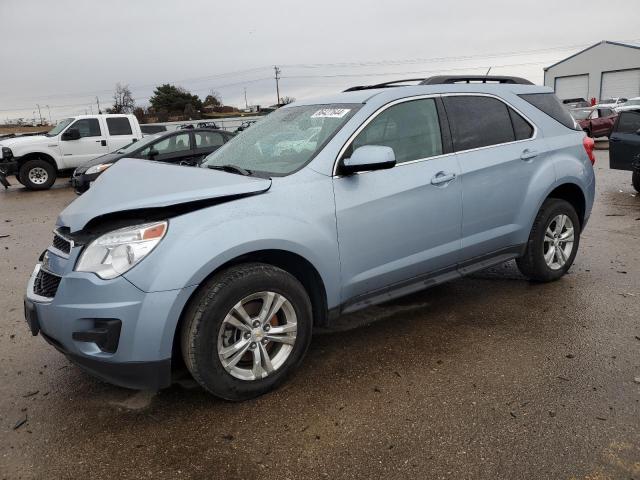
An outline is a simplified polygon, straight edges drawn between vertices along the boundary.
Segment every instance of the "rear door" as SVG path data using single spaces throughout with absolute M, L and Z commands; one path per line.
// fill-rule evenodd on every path
M 107 141 L 108 143 L 108 151 L 113 152 L 129 144 L 138 139 L 132 127 L 130 119 L 124 116 L 122 117 L 106 117 L 106 123 L 109 137 Z
M 377 112 L 346 147 L 341 158 L 348 158 L 356 148 L 366 145 L 379 145 L 393 147 L 397 163 L 392 169 L 364 172 L 353 175 L 334 177 L 334 186 L 343 290 L 343 302 L 355 297 L 366 298 L 388 289 L 396 291 L 407 285 L 414 285 L 430 272 L 453 271 L 459 258 L 462 196 L 458 175 L 460 171 L 455 155 L 451 154 L 448 132 L 441 131 L 436 98 L 422 98 L 401 101 Z
M 508 254 L 528 237 L 529 219 L 523 216 L 523 206 L 531 186 L 532 180 L 546 156 L 546 147 L 543 140 L 537 139 L 534 124 L 499 98 L 485 95 L 451 95 L 442 96 L 451 129 L 453 146 L 461 168 L 461 182 L 463 194 L 462 249 L 462 261 L 478 260 L 487 255 Z
M 640 110 L 636 111 L 625 111 L 621 112 L 615 124 L 610 140 L 609 154 L 610 160 L 610 166 L 612 169 L 633 170 L 633 164 L 640 161 Z
M 104 127 L 97 118 L 84 118 L 76 120 L 66 131 L 73 129 L 79 130 L 80 138 L 76 140 L 63 140 L 63 135 L 61 135 L 60 147 L 64 164 L 64 168 L 75 168 L 98 156 L 108 153 L 106 138 Z

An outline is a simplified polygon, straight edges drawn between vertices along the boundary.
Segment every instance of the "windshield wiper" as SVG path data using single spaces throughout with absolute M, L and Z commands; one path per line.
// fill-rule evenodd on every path
M 229 164 L 224 165 L 207 165 L 207 168 L 217 170 L 225 171 L 225 172 L 237 174 L 245 176 L 250 176 L 252 173 L 252 171 L 244 168 Z

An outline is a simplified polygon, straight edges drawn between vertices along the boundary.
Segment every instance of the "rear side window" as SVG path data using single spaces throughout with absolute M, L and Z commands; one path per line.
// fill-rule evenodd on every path
M 492 97 L 476 96 L 452 96 L 443 98 L 453 137 L 454 151 L 461 151 L 510 142 L 516 140 L 508 107 L 501 101 Z
M 569 113 L 561 103 L 554 93 L 536 93 L 534 94 L 522 94 L 520 97 L 546 114 L 568 128 L 577 130 L 575 122 Z
M 622 111 L 620 115 L 615 131 L 621 133 L 629 133 L 636 134 L 640 129 L 640 112 L 636 111 Z
M 534 130 L 532 126 L 520 115 L 512 109 L 508 108 L 511 119 L 516 140 L 524 140 L 532 137 Z
M 350 156 L 356 148 L 367 145 L 390 146 L 394 151 L 397 163 L 407 162 L 443 154 L 441 134 L 437 110 L 434 99 L 423 99 L 403 102 L 390 107 L 372 120 L 358 135 L 345 153 L 345 157 Z
M 114 136 L 121 135 L 131 135 L 132 131 L 130 123 L 127 117 L 112 117 L 106 119 L 107 124 L 110 135 Z
M 80 137 L 83 138 L 88 137 L 101 136 L 101 132 L 99 122 L 97 119 L 93 119 L 82 119 L 75 122 L 69 129 L 77 129 L 80 133 Z

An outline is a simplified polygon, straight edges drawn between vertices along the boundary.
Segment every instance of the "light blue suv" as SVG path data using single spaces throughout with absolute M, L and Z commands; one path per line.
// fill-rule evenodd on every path
M 205 389 L 225 399 L 244 400 L 272 390 L 302 361 L 315 326 L 326 326 L 339 315 L 385 301 L 515 258 L 522 273 L 535 282 L 556 280 L 566 273 L 573 261 L 594 200 L 593 142 L 581 132 L 550 90 L 513 77 L 432 77 L 415 85 L 408 81 L 358 87 L 330 97 L 294 103 L 274 112 L 207 157 L 200 169 L 132 159 L 122 160 L 99 177 L 91 189 L 60 214 L 52 244 L 43 254 L 28 284 L 24 312 L 34 335 L 40 334 L 74 362 L 99 377 L 124 387 L 154 389 L 168 386 L 176 368 L 185 366 Z

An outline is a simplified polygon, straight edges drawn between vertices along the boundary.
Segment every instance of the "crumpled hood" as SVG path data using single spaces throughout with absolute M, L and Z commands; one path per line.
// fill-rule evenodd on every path
M 267 191 L 271 185 L 271 179 L 243 176 L 216 170 L 167 164 L 145 160 L 125 158 L 116 163 L 102 174 L 94 183 L 89 190 L 70 204 L 60 215 L 57 222 L 58 226 L 69 228 L 72 233 L 84 228 L 90 220 L 110 213 L 167 207 L 201 201 L 261 193 Z

